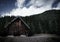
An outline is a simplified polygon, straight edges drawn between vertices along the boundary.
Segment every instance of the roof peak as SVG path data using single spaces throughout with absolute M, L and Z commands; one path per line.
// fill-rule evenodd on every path
M 5 29 L 7 27 L 16 20 L 19 19 L 30 29 L 30 28 L 26 22 L 20 17 L 17 17 L 15 18 L 10 22 L 6 25 L 5 24 Z

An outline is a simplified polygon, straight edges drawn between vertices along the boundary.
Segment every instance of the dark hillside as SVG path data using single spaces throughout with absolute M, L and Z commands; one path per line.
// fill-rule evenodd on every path
M 56 34 L 60 35 L 60 10 L 49 10 L 47 11 L 46 11 L 43 13 L 35 15 L 30 16 L 22 17 L 25 22 L 30 26 L 32 32 L 35 34 L 37 33 L 38 34 L 43 33 L 47 34 L 45 33 L 52 34 Z M 4 28 L 5 25 L 16 17 L 12 16 L 11 17 L 7 16 L 3 17 L 5 18 L 1 17 L 0 20 L 0 34 L 2 34 L 5 29 Z

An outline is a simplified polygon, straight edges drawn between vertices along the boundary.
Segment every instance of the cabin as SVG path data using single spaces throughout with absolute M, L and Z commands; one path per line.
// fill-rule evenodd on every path
M 6 25 L 5 24 L 6 32 L 9 34 L 7 35 L 12 35 L 17 36 L 24 35 L 28 36 L 31 31 L 30 28 L 26 22 L 20 17 L 17 17 L 15 18 L 10 22 Z

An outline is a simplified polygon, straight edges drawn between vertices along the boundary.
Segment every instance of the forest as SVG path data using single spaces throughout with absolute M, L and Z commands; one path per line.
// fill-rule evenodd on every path
M 42 13 L 30 16 L 28 16 L 24 17 L 20 16 L 30 27 L 31 30 L 33 34 L 42 34 L 40 33 L 47 34 L 53 34 L 60 35 L 60 10 L 50 10 L 46 11 Z M 4 26 L 8 24 L 10 22 L 12 22 L 10 21 L 17 17 L 19 16 L 10 16 L 12 17 L 8 16 L 4 16 L 6 17 L 0 17 L 0 37 L 2 35 L 4 30 L 5 30 Z

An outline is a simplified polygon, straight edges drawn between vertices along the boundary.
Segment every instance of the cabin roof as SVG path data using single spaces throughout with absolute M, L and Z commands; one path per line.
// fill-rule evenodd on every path
M 11 24 L 18 19 L 20 19 L 25 25 L 29 30 L 30 28 L 26 22 L 20 17 L 17 17 L 12 20 L 12 21 L 5 25 L 5 29 L 6 28 Z

